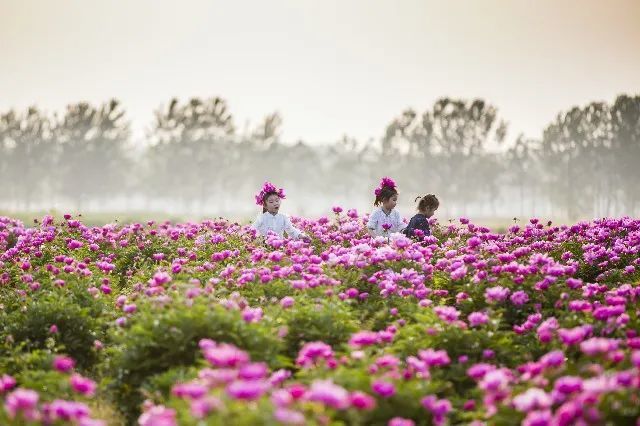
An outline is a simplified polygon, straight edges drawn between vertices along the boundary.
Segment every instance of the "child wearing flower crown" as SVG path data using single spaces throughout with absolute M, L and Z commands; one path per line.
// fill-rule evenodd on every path
M 429 194 L 422 197 L 418 196 L 415 200 L 416 202 L 420 200 L 417 207 L 418 213 L 412 217 L 407 226 L 403 231 L 406 236 L 412 238 L 420 238 L 431 235 L 429 224 L 429 219 L 439 207 L 439 199 L 433 194 Z
M 381 180 L 380 186 L 375 190 L 375 200 L 373 205 L 377 207 L 370 215 L 367 225 L 367 229 L 370 235 L 375 236 L 387 235 L 388 233 L 399 232 L 403 230 L 405 226 L 399 213 L 394 209 L 397 203 L 398 195 L 395 182 L 391 178 L 385 177 Z
M 304 233 L 293 226 L 288 216 L 279 213 L 280 201 L 286 197 L 283 188 L 279 189 L 269 182 L 265 182 L 260 192 L 255 196 L 256 204 L 262 206 L 263 210 L 262 214 L 258 215 L 252 226 L 262 236 L 266 236 L 270 231 L 282 237 L 285 231 L 289 238 L 310 240 Z

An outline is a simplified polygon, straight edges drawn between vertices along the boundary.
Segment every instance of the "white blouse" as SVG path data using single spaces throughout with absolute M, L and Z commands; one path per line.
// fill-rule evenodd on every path
M 269 231 L 271 231 L 283 238 L 283 232 L 287 232 L 287 237 L 297 239 L 305 235 L 304 233 L 293 226 L 288 216 L 280 213 L 274 215 L 266 211 L 258 216 L 251 226 L 258 231 L 261 236 L 266 236 Z
M 380 208 L 376 208 L 369 217 L 367 228 L 373 231 L 376 236 L 389 235 L 390 233 L 399 232 L 406 227 L 398 211 L 394 209 L 388 215 Z M 390 224 L 391 226 L 390 230 L 385 231 L 382 224 Z

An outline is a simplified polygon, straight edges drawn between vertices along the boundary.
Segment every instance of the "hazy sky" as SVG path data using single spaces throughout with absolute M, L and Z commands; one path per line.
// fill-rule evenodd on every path
M 192 96 L 221 96 L 228 101 L 240 129 L 249 120 L 253 125 L 268 113 L 277 109 L 284 117 L 284 139 L 291 141 L 301 138 L 309 142 L 335 141 L 345 133 L 361 139 L 380 136 L 386 124 L 408 106 L 423 111 L 441 96 L 482 97 L 497 105 L 503 117 L 510 121 L 512 133 L 522 131 L 533 137 L 562 109 L 594 100 L 611 101 L 618 93 L 640 93 L 640 0 L 433 1 L 385 0 L 205 0 L 201 1 L 77 0 L 0 0 L 0 110 L 36 104 L 50 111 L 63 109 L 67 102 L 83 100 L 98 102 L 114 97 L 123 100 L 138 136 L 151 123 L 152 111 L 175 95 L 184 100 Z

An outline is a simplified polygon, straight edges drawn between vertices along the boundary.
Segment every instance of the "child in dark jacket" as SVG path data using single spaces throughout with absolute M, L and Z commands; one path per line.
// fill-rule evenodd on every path
M 420 200 L 418 204 L 418 213 L 412 217 L 409 223 L 403 232 L 406 236 L 411 238 L 422 239 L 422 237 L 431 235 L 428 218 L 429 219 L 439 207 L 439 201 L 436 196 L 432 194 L 429 194 L 422 197 L 418 197 L 414 200 L 416 201 Z

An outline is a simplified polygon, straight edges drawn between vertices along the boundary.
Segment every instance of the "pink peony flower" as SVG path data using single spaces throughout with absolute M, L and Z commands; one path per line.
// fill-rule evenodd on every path
M 485 292 L 485 298 L 488 303 L 493 303 L 502 301 L 506 299 L 510 293 L 509 289 L 501 286 L 489 287 Z
M 348 392 L 343 388 L 335 384 L 330 380 L 317 380 L 312 383 L 308 393 L 308 399 L 311 401 L 315 401 L 323 403 L 323 404 L 336 409 L 344 409 L 348 407 L 350 402 Z
M 375 380 L 372 384 L 371 388 L 375 393 L 384 398 L 388 398 L 394 395 L 396 391 L 394 384 L 392 383 L 380 380 Z
M 217 398 L 213 396 L 208 396 L 203 398 L 192 400 L 190 407 L 190 411 L 192 416 L 198 419 L 203 419 L 209 415 L 212 412 L 222 408 L 222 402 Z
M 215 367 L 237 367 L 243 365 L 249 361 L 249 357 L 247 353 L 232 345 L 226 344 L 221 344 L 214 347 L 208 347 L 203 350 L 204 356 L 211 365 Z
M 177 384 L 172 387 L 171 393 L 177 397 L 195 400 L 203 397 L 207 392 L 207 387 L 199 383 L 193 382 L 189 383 Z
M 57 356 L 54 358 L 53 365 L 54 369 L 55 369 L 61 372 L 67 372 L 74 368 L 75 364 L 75 361 L 71 358 L 64 356 Z
M 86 396 L 90 397 L 94 396 L 96 388 L 96 384 L 95 382 L 76 373 L 70 377 L 70 382 L 72 389 L 76 392 Z
M 388 426 L 415 426 L 415 422 L 412 420 L 399 417 L 395 417 L 391 419 L 390 419 L 388 423 Z
M 548 409 L 553 403 L 551 396 L 541 389 L 537 388 L 529 388 L 527 391 L 514 397 L 513 402 L 514 405 L 517 410 L 523 412 L 528 412 L 534 409 Z
M 327 361 L 333 359 L 333 351 L 330 345 L 323 342 L 308 342 L 301 349 L 296 360 L 296 364 L 304 367 L 308 367 L 315 364 L 319 359 L 323 359 Z
M 0 378 L 0 393 L 3 393 L 8 391 L 12 389 L 16 386 L 16 380 L 12 377 L 6 374 L 1 377 Z
M 274 418 L 279 422 L 286 425 L 303 425 L 307 423 L 304 416 L 301 412 L 281 407 L 278 407 L 274 412 Z
M 285 194 L 284 189 L 281 188 L 279 189 L 269 182 L 264 182 L 263 186 L 259 193 L 255 197 L 256 205 L 262 206 L 264 203 L 264 199 L 267 194 L 272 193 L 276 193 L 280 199 L 284 199 L 286 198 Z
M 156 405 L 158 406 L 153 406 L 142 414 L 139 419 L 138 422 L 140 426 L 177 426 L 176 414 L 175 410 L 167 408 L 162 405 Z
M 350 398 L 351 406 L 359 410 L 369 410 L 374 408 L 376 404 L 376 400 L 371 396 L 365 393 L 358 391 L 354 391 L 356 392 L 351 393 Z
M 375 189 L 374 193 L 376 197 L 379 195 L 384 187 L 388 187 L 392 189 L 396 189 L 396 184 L 391 178 L 387 177 L 383 177 L 380 182 L 379 187 Z
M 472 312 L 468 317 L 469 325 L 472 327 L 476 327 L 487 323 L 489 319 L 488 315 L 482 312 Z
M 268 390 L 269 386 L 268 382 L 261 380 L 235 380 L 227 386 L 226 390 L 228 395 L 234 399 L 245 400 L 254 400 L 259 398 Z
M 380 339 L 378 332 L 368 331 L 361 331 L 352 335 L 349 341 L 349 345 L 353 347 L 358 348 L 374 345 L 378 343 Z
M 8 394 L 5 400 L 5 409 L 10 419 L 14 419 L 20 412 L 27 420 L 33 421 L 39 419 L 39 413 L 37 409 L 37 405 L 39 398 L 38 392 L 28 389 L 19 388 Z
M 283 309 L 285 309 L 289 308 L 293 306 L 295 301 L 293 297 L 287 296 L 286 296 L 281 299 L 280 304 Z

